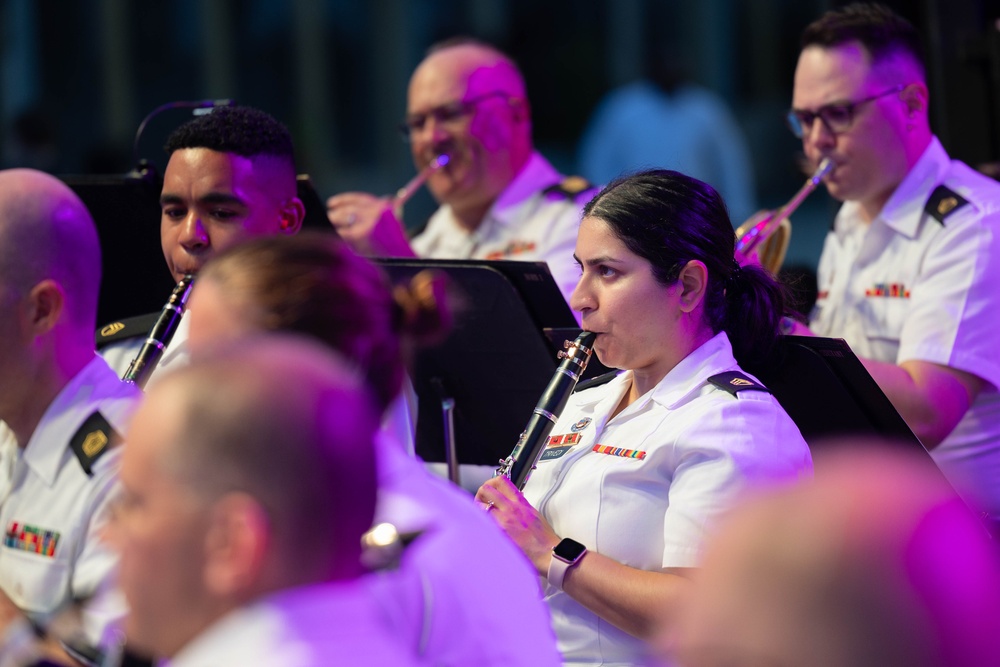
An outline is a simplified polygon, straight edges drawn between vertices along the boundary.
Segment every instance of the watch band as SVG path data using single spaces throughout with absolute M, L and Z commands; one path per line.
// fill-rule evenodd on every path
M 565 576 L 568 570 L 579 562 L 588 551 L 583 545 L 568 538 L 564 538 L 552 551 L 552 556 L 549 563 L 546 577 L 549 584 L 562 591 Z M 560 554 L 568 551 L 575 555 L 571 559 Z

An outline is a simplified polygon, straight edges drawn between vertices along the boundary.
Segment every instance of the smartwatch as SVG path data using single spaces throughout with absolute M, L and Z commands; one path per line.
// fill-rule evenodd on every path
M 552 557 L 548 566 L 547 579 L 550 585 L 562 591 L 563 582 L 567 571 L 578 563 L 588 551 L 584 545 L 569 538 L 564 538 L 552 549 Z

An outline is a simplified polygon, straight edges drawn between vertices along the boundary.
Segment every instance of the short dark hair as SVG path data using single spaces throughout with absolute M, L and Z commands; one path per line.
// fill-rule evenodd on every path
M 866 49 L 874 64 L 898 53 L 907 54 L 923 71 L 924 65 L 923 45 L 919 34 L 911 23 L 882 4 L 858 2 L 827 12 L 807 26 L 802 34 L 801 43 L 802 50 L 812 45 L 830 49 L 850 42 L 858 42 Z
M 236 106 L 232 107 L 219 107 L 180 126 L 168 137 L 165 149 L 168 155 L 179 149 L 196 148 L 205 148 L 219 152 L 235 154 L 248 158 L 268 156 L 286 159 L 294 168 L 294 150 L 291 136 L 286 126 L 267 113 L 251 107 Z
M 779 334 L 779 322 L 784 310 L 784 289 L 763 269 L 757 266 L 745 266 L 738 270 L 735 258 L 735 234 L 724 202 L 716 190 L 706 183 L 675 171 L 665 170 L 649 170 L 621 177 L 610 183 L 584 207 L 583 214 L 602 220 L 629 251 L 649 261 L 655 278 L 663 285 L 673 284 L 684 266 L 693 259 L 703 262 L 708 270 L 708 284 L 705 297 L 705 319 L 713 332 L 725 331 L 730 339 L 737 361 L 741 363 L 758 363 L 769 357 L 776 348 Z

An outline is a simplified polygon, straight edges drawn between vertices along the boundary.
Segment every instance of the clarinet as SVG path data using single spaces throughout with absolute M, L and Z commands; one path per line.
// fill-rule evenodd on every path
M 121 379 L 125 382 L 134 384 L 142 390 L 160 359 L 164 350 L 172 338 L 182 318 L 184 309 L 194 281 L 194 274 L 187 274 L 177 283 L 161 313 L 148 335 L 142 347 Z
M 585 330 L 572 342 L 564 341 L 565 351 L 560 351 L 558 357 L 563 359 L 539 400 L 527 425 L 510 455 L 501 462 L 494 475 L 509 478 L 521 490 L 544 449 L 551 431 L 585 369 L 592 353 L 592 344 L 596 334 Z

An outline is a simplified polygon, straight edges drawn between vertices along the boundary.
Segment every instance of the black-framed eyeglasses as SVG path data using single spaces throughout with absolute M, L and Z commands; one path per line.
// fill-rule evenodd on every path
M 421 131 L 429 118 L 433 118 L 437 124 L 446 126 L 453 125 L 473 113 L 478 105 L 487 100 L 497 97 L 505 97 L 508 103 L 512 103 L 517 99 L 502 91 L 493 91 L 465 100 L 457 101 L 435 107 L 423 113 L 408 114 L 399 128 L 404 139 L 409 141 L 414 133 Z
M 791 131 L 797 138 L 801 139 L 807 131 L 811 129 L 816 118 L 819 118 L 827 130 L 833 134 L 838 134 L 848 131 L 853 123 L 855 110 L 859 107 L 882 97 L 902 91 L 906 86 L 902 83 L 880 93 L 850 103 L 825 105 L 814 111 L 790 109 L 786 117 L 786 121 Z

